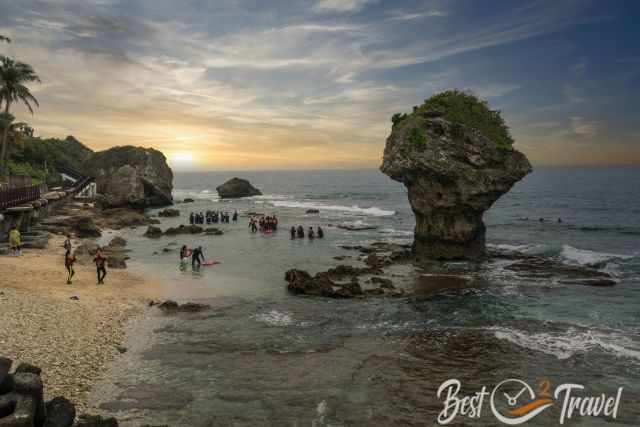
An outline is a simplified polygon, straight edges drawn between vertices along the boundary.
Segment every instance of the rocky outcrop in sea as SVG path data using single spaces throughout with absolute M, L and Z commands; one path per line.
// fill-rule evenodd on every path
M 524 155 L 509 146 L 501 146 L 475 128 L 447 119 L 444 111 L 417 109 L 408 116 L 394 117 L 394 125 L 386 143 L 381 171 L 393 179 L 404 184 L 408 191 L 408 196 L 416 221 L 413 249 L 419 257 L 434 259 L 478 259 L 485 255 L 485 226 L 482 219 L 483 215 L 499 197 L 510 190 L 513 185 L 531 171 L 531 165 Z
M 227 181 L 223 184 L 217 187 L 216 190 L 221 198 L 236 198 L 256 196 L 262 195 L 262 192 L 256 188 L 247 180 L 235 177 Z

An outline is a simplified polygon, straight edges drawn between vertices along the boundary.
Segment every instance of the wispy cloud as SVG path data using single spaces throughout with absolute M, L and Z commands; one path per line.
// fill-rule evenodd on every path
M 570 127 L 573 134 L 580 136 L 589 137 L 593 137 L 599 134 L 601 130 L 602 125 L 600 122 L 592 120 L 588 120 L 583 117 L 579 116 L 574 116 L 570 118 Z
M 179 9 L 172 2 L 99 0 L 22 1 L 0 0 L 0 33 L 12 36 L 15 42 L 0 49 L 33 64 L 44 81 L 36 90 L 43 107 L 34 117 L 27 117 L 40 133 L 61 136 L 71 132 L 98 149 L 117 143 L 150 144 L 169 152 L 190 149 L 210 167 L 248 167 L 269 161 L 269 167 L 285 167 L 292 156 L 320 167 L 339 157 L 340 164 L 377 164 L 393 113 L 406 111 L 436 91 L 452 87 L 469 88 L 514 117 L 526 107 L 538 114 L 515 122 L 514 132 L 531 137 L 526 144 L 534 147 L 539 138 L 583 137 L 605 131 L 605 123 L 584 119 L 594 114 L 584 110 L 594 94 L 584 90 L 567 61 L 561 67 L 570 83 L 554 87 L 554 111 L 542 111 L 539 105 L 528 106 L 537 82 L 534 75 L 509 70 L 517 65 L 507 45 L 566 30 L 595 19 L 582 2 L 537 2 L 469 13 L 458 3 L 444 0 L 417 7 L 413 1 L 339 0 L 246 2 L 242 0 L 209 3 L 204 9 L 186 1 Z M 528 123 L 562 122 L 562 126 L 546 128 L 526 127 Z M 575 64 L 590 60 L 582 53 L 570 61 Z M 486 48 L 492 48 L 490 56 L 482 56 Z
M 409 21 L 432 17 L 443 17 L 448 15 L 447 11 L 436 9 L 429 9 L 429 10 L 422 12 L 393 11 L 389 13 L 389 20 L 394 21 Z
M 313 10 L 318 13 L 331 12 L 352 12 L 361 10 L 368 4 L 378 0 L 317 0 L 313 7 Z

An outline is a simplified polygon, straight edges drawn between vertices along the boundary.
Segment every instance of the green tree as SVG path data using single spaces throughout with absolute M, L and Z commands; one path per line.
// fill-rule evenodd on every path
M 434 111 L 439 111 L 443 113 L 445 118 L 453 123 L 464 125 L 477 130 L 496 144 L 496 146 L 502 149 L 510 149 L 514 141 L 500 111 L 490 109 L 486 101 L 480 99 L 472 93 L 458 90 L 449 90 L 434 95 L 425 101 L 425 103 L 418 108 L 417 112 Z
M 10 115 L 10 108 L 12 104 L 21 102 L 27 107 L 31 114 L 33 114 L 33 109 L 32 104 L 39 106 L 37 99 L 31 93 L 26 84 L 33 82 L 40 82 L 39 78 L 35 73 L 34 69 L 30 65 L 5 57 L 0 57 L 0 104 L 4 101 L 4 114 Z M 5 126 L 2 135 L 2 146 L 0 154 L 0 164 L 2 164 L 6 174 L 6 158 L 8 139 L 9 126 Z

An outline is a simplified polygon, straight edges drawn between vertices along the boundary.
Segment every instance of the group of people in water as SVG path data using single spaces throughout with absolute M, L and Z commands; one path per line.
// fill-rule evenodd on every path
M 68 275 L 67 282 L 68 286 L 72 284 L 72 280 L 75 274 L 75 271 L 73 267 L 76 261 L 75 254 L 72 249 L 71 235 L 67 235 L 67 238 L 62 246 L 65 250 L 64 262 Z M 106 266 L 107 262 L 107 257 L 104 253 L 101 247 L 98 246 L 94 257 L 93 262 L 96 266 L 97 276 L 97 284 L 99 285 L 104 284 L 104 279 L 107 274 Z
M 298 239 L 305 239 L 305 234 L 304 227 L 300 225 L 298 227 L 292 226 L 290 232 L 291 240 Z M 314 231 L 314 229 L 311 225 L 308 229 L 307 236 L 310 239 L 320 238 L 320 239 L 324 238 L 324 232 L 321 226 L 317 226 L 317 231 Z
M 228 212 L 218 211 L 213 211 L 207 210 L 204 214 L 203 212 L 197 213 L 191 212 L 189 218 L 190 224 L 193 225 L 199 224 L 200 225 L 205 224 L 230 223 L 230 221 L 237 222 L 238 218 L 238 213 L 236 210 L 231 216 Z
M 257 220 L 256 217 L 251 217 L 249 221 L 249 228 L 252 233 L 255 233 L 259 230 L 264 233 L 270 233 L 276 231 L 278 227 L 278 219 L 275 214 L 271 216 L 260 216 Z

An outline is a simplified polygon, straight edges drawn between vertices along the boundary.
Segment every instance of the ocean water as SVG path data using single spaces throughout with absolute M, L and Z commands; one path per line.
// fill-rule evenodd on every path
M 407 297 L 348 300 L 296 297 L 287 293 L 284 272 L 292 267 L 318 272 L 341 263 L 358 264 L 357 253 L 339 246 L 383 242 L 411 243 L 414 221 L 404 187 L 376 171 L 324 171 L 177 173 L 174 180 L 175 199 L 194 198 L 196 202 L 176 205 L 182 216 L 162 219 L 162 228 L 186 223 L 189 212 L 212 210 L 240 211 L 239 223 L 213 225 L 225 231 L 223 236 L 179 236 L 152 240 L 142 237 L 143 229 L 106 233 L 105 241 L 118 233 L 128 239 L 132 255 L 131 270 L 160 278 L 169 296 L 177 300 L 207 302 L 213 309 L 201 313 L 167 316 L 153 310 L 129 332 L 128 352 L 119 358 L 91 394 L 95 410 L 119 417 L 123 425 L 166 424 L 173 426 L 376 426 L 434 425 L 444 403 L 436 394 L 441 382 L 454 378 L 462 381 L 462 393 L 470 394 L 513 377 L 534 385 L 543 377 L 554 387 L 565 382 L 585 385 L 584 395 L 613 395 L 623 386 L 620 410 L 616 420 L 576 416 L 564 424 L 581 426 L 618 425 L 638 426 L 640 417 L 640 168 L 614 168 L 538 168 L 500 199 L 485 216 L 488 246 L 539 255 L 570 265 L 587 265 L 612 273 L 618 282 L 614 287 L 602 288 L 562 284 L 552 277 L 522 278 L 504 268 L 504 261 L 492 261 L 478 265 L 454 262 L 440 266 L 458 279 L 434 283 L 429 271 L 399 266 L 389 273 L 396 285 L 416 291 Z M 214 188 L 235 175 L 247 178 L 264 192 L 263 196 L 230 201 L 219 200 Z M 198 271 L 179 268 L 177 251 L 182 244 L 203 246 L 206 258 L 220 261 L 218 265 Z M 248 232 L 246 213 L 278 213 L 281 230 L 271 235 Z M 288 228 L 298 225 L 324 226 L 325 240 L 289 240 Z M 499 426 L 487 404 L 477 420 L 459 415 L 451 425 Z M 561 402 L 526 424 L 544 426 L 558 425 Z M 371 225 L 374 230 L 346 231 L 336 227 L 340 225 Z M 335 256 L 353 256 L 345 261 L 335 261 Z M 320 214 L 305 214 L 311 208 L 320 210 Z

